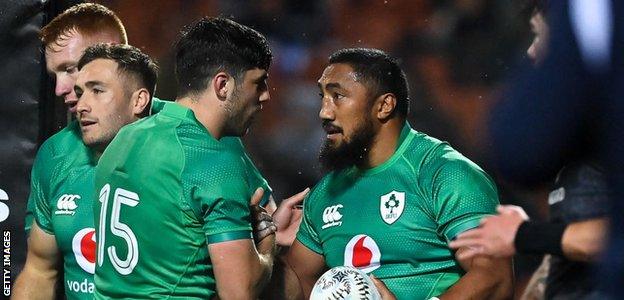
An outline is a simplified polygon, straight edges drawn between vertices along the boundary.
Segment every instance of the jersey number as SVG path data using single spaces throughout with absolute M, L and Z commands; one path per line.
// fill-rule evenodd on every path
M 112 234 L 121 238 L 127 243 L 127 256 L 123 260 L 117 255 L 116 246 L 110 246 L 105 249 L 105 233 L 107 224 L 106 215 L 110 191 L 110 185 L 106 184 L 100 191 L 99 196 L 99 200 L 101 203 L 99 230 L 97 246 L 98 247 L 97 256 L 98 266 L 102 266 L 105 251 L 106 252 L 114 268 L 122 275 L 127 275 L 132 272 L 138 261 L 139 254 L 137 240 L 135 235 L 132 231 L 129 226 L 119 221 L 121 206 L 126 205 L 132 207 L 136 206 L 139 202 L 139 198 L 136 193 L 120 188 L 115 189 L 111 211 L 110 230 Z

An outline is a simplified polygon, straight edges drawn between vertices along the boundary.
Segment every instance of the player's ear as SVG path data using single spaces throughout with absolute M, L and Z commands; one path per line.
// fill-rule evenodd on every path
M 231 76 L 225 72 L 219 72 L 213 77 L 212 82 L 212 87 L 216 94 L 217 98 L 223 101 L 227 98 L 229 87 L 230 89 L 230 84 L 227 83 L 231 80 Z
M 377 98 L 375 103 L 376 115 L 378 119 L 383 120 L 389 119 L 396 108 L 397 104 L 397 100 L 395 95 L 391 93 L 386 93 L 381 95 Z
M 145 88 L 141 88 L 139 89 L 133 93 L 132 98 L 132 110 L 133 114 L 137 116 L 141 116 L 145 115 L 145 112 L 150 103 L 151 97 L 151 95 L 149 91 Z

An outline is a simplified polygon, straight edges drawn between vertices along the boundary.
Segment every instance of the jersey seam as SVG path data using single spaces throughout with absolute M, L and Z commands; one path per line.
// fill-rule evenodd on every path
M 427 294 L 426 299 L 428 299 L 434 296 L 436 295 L 432 295 L 433 292 L 436 288 L 441 279 L 446 275 L 444 274 L 440 274 L 432 286 Z
M 194 253 L 190 258 L 185 267 L 184 271 L 179 278 L 172 288 L 171 293 L 171 294 L 167 296 L 167 299 L 171 298 L 171 297 L 176 291 L 185 275 L 187 274 L 188 270 L 192 263 L 196 261 L 195 259 L 200 251 L 201 251 L 201 247 L 197 247 L 195 252 Z M 216 279 L 215 282 L 216 284 Z

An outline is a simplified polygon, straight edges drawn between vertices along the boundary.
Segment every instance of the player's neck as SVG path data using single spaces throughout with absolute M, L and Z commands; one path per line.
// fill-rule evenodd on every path
M 404 123 L 394 119 L 387 122 L 381 126 L 372 143 L 366 160 L 362 167 L 366 169 L 377 167 L 387 161 L 395 152 L 397 148 L 403 124 Z
M 216 105 L 212 106 L 216 109 L 207 109 L 210 105 L 204 102 L 210 101 L 200 96 L 197 100 L 190 97 L 184 97 L 176 99 L 176 103 L 177 103 L 192 110 L 196 118 L 208 131 L 212 137 L 219 140 L 223 135 L 225 124 L 225 117 L 216 107 Z

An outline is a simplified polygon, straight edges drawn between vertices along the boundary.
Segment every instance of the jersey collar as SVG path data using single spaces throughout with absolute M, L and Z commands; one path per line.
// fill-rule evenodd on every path
M 397 145 L 397 148 L 394 153 L 390 158 L 380 165 L 369 169 L 361 170 L 354 166 L 352 170 L 358 173 L 362 176 L 370 176 L 379 173 L 383 171 L 394 164 L 402 155 L 408 147 L 415 135 L 415 131 L 411 128 L 410 124 L 406 121 L 401 131 Z

